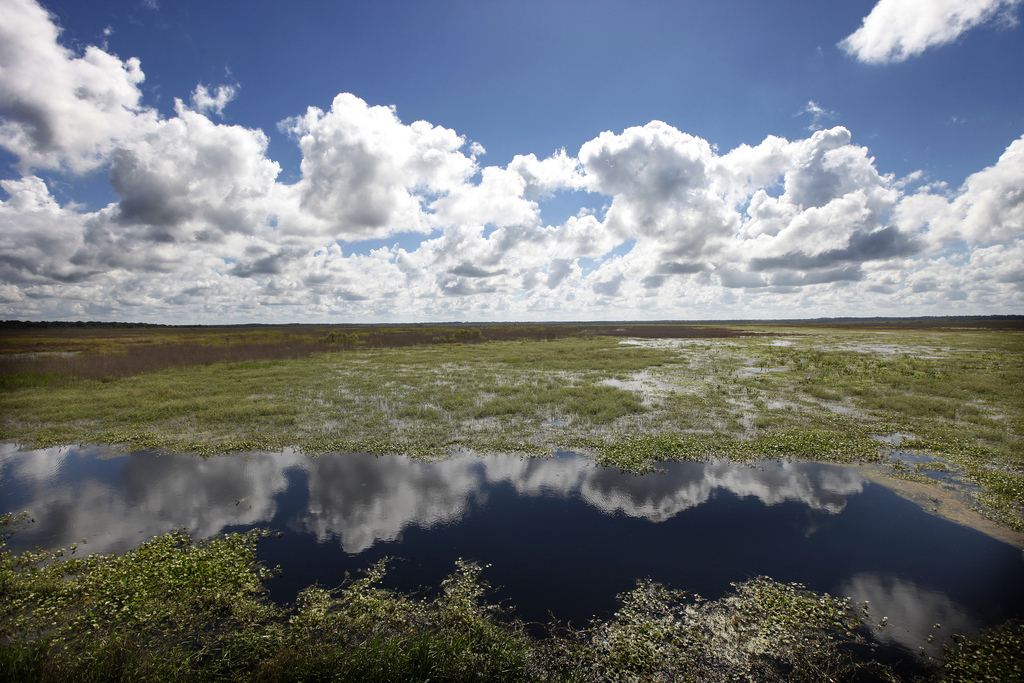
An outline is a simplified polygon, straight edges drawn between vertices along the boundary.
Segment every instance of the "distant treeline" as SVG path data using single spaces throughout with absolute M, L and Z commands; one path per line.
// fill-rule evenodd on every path
M 162 324 L 152 323 L 122 322 L 80 321 L 34 321 L 12 320 L 0 320 L 0 330 L 24 330 L 47 329 L 120 329 L 143 328 L 165 328 L 171 326 Z
M 633 330 L 646 326 L 654 326 L 663 331 L 666 325 L 700 326 L 715 325 L 819 325 L 907 326 L 952 326 L 1011 327 L 1024 325 L 1024 315 L 986 315 L 982 316 L 842 317 L 777 319 L 768 320 L 731 319 L 696 321 L 676 320 L 637 321 L 558 321 L 531 323 L 511 321 L 483 323 L 456 322 L 382 323 L 348 323 L 337 325 L 322 323 L 245 323 L 229 325 L 169 324 L 138 322 L 0 320 L 0 330 L 73 329 L 105 329 L 184 328 L 188 329 L 293 328 L 356 328 L 367 329 L 451 327 L 488 328 L 512 327 L 575 328 L 579 330 L 596 327 L 605 330 L 610 327 L 627 326 Z

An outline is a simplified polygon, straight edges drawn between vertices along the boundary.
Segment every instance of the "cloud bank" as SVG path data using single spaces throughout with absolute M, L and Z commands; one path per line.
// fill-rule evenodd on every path
M 1 0 L 0 146 L 16 158 L 18 176 L 0 181 L 0 315 L 8 318 L 140 320 L 189 323 L 234 322 L 784 317 L 1018 312 L 1024 299 L 1024 138 L 1011 141 L 1001 157 L 954 188 L 886 174 L 847 128 L 837 125 L 794 141 L 774 136 L 721 153 L 710 142 L 660 121 L 597 135 L 574 152 L 562 149 L 546 158 L 520 154 L 505 166 L 483 166 L 484 147 L 454 130 L 425 121 L 403 122 L 395 108 L 371 105 L 351 93 L 338 94 L 327 111 L 313 106 L 281 122 L 273 134 L 287 136 L 302 154 L 298 180 L 283 182 L 279 163 L 267 156 L 269 133 L 218 121 L 240 86 L 199 84 L 169 118 L 142 104 L 143 66 L 90 45 L 77 55 L 60 44 L 60 32 L 46 12 L 29 0 Z M 57 200 L 52 183 L 93 173 L 106 173 L 117 199 L 96 210 Z M 945 25 L 974 25 L 1016 4 L 992 2 L 970 16 L 943 2 Z M 553 202 L 578 206 L 566 220 L 545 221 L 545 207 Z M 901 46 L 934 44 L 932 37 L 909 43 L 904 30 Z M 851 41 L 875 25 L 874 11 Z
M 870 64 L 899 62 L 920 54 L 929 48 L 953 42 L 969 29 L 994 21 L 1011 24 L 1016 24 L 1015 10 L 1022 0 L 880 0 L 858 30 L 839 43 L 840 48 L 861 61 Z

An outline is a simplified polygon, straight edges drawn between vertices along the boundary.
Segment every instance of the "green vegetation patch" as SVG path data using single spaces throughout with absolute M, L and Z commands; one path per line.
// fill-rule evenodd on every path
M 634 590 L 619 596 L 622 605 L 610 621 L 600 622 L 576 636 L 577 640 L 569 650 L 577 666 L 578 680 L 595 681 L 615 680 L 624 681 L 654 680 L 697 681 L 734 680 L 793 681 L 851 680 L 871 674 L 892 674 L 872 661 L 857 661 L 844 655 L 842 646 L 866 642 L 858 632 L 860 625 L 858 610 L 849 600 L 813 593 L 798 584 L 784 584 L 762 577 L 733 585 L 733 593 L 710 603 L 648 580 L 640 581 Z
M 203 680 L 208 681 L 627 681 L 650 680 L 707 681 L 899 681 L 895 672 L 876 662 L 863 608 L 845 599 L 761 577 L 737 584 L 726 596 L 711 602 L 645 579 L 619 597 L 621 606 L 612 617 L 578 630 L 551 622 L 544 637 L 532 635 L 511 611 L 488 603 L 484 567 L 462 559 L 436 592 L 414 595 L 386 589 L 387 559 L 369 567 L 364 576 L 333 589 L 313 585 L 300 592 L 295 605 L 279 606 L 267 600 L 261 584 L 274 573 L 256 563 L 256 544 L 269 534 L 264 529 L 196 541 L 184 529 L 158 536 L 121 555 L 77 556 L 77 549 L 10 554 L 5 543 L 13 526 L 26 521 L 24 515 L 0 515 L 0 679 L 23 681 Z M 1021 626 L 1010 623 L 968 639 L 959 638 L 942 659 L 924 663 L 933 673 L 954 681 L 1020 680 Z
M 877 461 L 888 465 L 892 476 L 919 480 L 957 487 L 973 506 L 1001 525 L 1024 530 L 1024 334 L 1019 330 L 948 329 L 937 326 L 741 326 L 701 329 L 688 325 L 655 324 L 626 326 L 439 326 L 190 330 L 97 331 L 61 337 L 54 331 L 39 332 L 41 354 L 75 353 L 95 360 L 98 375 L 0 373 L 0 437 L 26 446 L 92 442 L 206 454 L 297 447 L 308 453 L 359 450 L 437 457 L 464 450 L 544 455 L 565 447 L 591 452 L 600 462 L 639 472 L 662 460 L 793 458 L 849 463 Z M 103 363 L 130 355 L 134 348 L 152 357 L 169 351 L 192 356 L 173 366 L 141 365 L 127 374 L 101 374 Z M 894 451 L 908 449 L 933 464 L 928 468 L 906 465 Z M 291 347 L 306 349 L 305 355 L 263 357 L 255 351 Z M 912 435 L 896 447 L 882 440 L 896 434 Z M 26 336 L 14 355 L 35 352 Z M 664 338 L 629 337 L 631 332 Z

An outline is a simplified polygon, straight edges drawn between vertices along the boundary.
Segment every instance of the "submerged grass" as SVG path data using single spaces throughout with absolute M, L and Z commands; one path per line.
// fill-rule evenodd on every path
M 1024 335 L 1020 330 L 752 325 L 709 330 L 666 324 L 634 327 L 596 326 L 591 335 L 583 326 L 466 328 L 396 328 L 377 339 L 366 330 L 314 331 L 337 349 L 291 358 L 256 358 L 182 366 L 98 379 L 65 377 L 56 383 L 34 374 L 9 374 L 0 396 L 0 438 L 31 445 L 90 442 L 119 444 L 126 449 L 157 448 L 206 454 L 296 446 L 307 452 L 363 450 L 440 457 L 461 449 L 545 454 L 564 447 L 589 451 L 602 463 L 642 472 L 663 459 L 782 458 L 881 463 L 894 476 L 936 481 L 930 474 L 943 469 L 943 486 L 956 486 L 982 513 L 1004 526 L 1024 531 Z M 238 338 L 209 331 L 208 348 L 269 341 L 259 330 L 234 331 Z M 203 346 L 201 334 L 181 330 L 147 338 Z M 91 339 L 83 333 L 74 339 L 79 348 L 117 346 L 109 335 Z M 901 450 L 926 456 L 932 468 L 908 467 L 899 457 Z M 52 340 L 38 347 L 52 354 L 66 347 Z M 282 343 L 288 331 L 265 332 Z M 901 434 L 899 447 L 882 439 Z M 409 345 L 368 347 L 388 341 Z M 628 337 L 630 331 L 660 338 Z
M 590 452 L 599 463 L 641 473 L 666 460 L 810 459 L 847 463 L 876 463 L 893 475 L 953 488 L 997 524 L 1024 531 L 1024 336 L 1019 330 L 914 329 L 756 326 L 721 328 L 704 336 L 660 324 L 639 338 L 605 325 L 602 336 L 534 330 L 530 339 L 489 337 L 454 328 L 393 332 L 411 343 L 388 345 L 363 330 L 316 330 L 326 348 L 285 356 L 193 351 L 192 360 L 97 376 L 39 369 L 0 371 L 0 438 L 31 445 L 88 442 L 209 454 L 297 446 L 309 453 L 360 450 L 438 458 L 459 449 L 545 454 L 564 447 Z M 78 557 L 73 549 L 12 555 L 0 547 L 0 680 L 74 680 L 899 680 L 898 674 L 877 664 L 858 607 L 840 598 L 761 578 L 745 582 L 721 599 L 706 601 L 645 580 L 620 598 L 623 607 L 611 618 L 578 631 L 555 625 L 543 639 L 487 602 L 481 566 L 461 562 L 435 595 L 409 595 L 387 590 L 385 564 L 338 589 L 309 587 L 294 606 L 274 606 L 263 595 L 262 582 L 270 573 L 254 562 L 262 531 L 196 541 L 184 529 L 152 540 L 121 556 Z M 951 680 L 1020 680 L 1021 626 L 1009 624 L 955 644 L 929 673 Z M 57 335 L 33 350 L 0 338 L 0 352 L 121 354 L 130 345 L 123 336 L 81 333 L 70 341 Z M 165 330 L 132 342 L 242 348 L 237 339 Z M 0 536 L 16 518 L 0 517 Z M 246 343 L 267 343 L 256 331 Z
M 76 556 L 76 549 L 11 554 L 0 540 L 0 679 L 33 682 L 76 680 L 335 681 L 732 681 L 901 680 L 895 671 L 874 661 L 874 646 L 863 624 L 863 608 L 841 598 L 761 577 L 735 585 L 728 595 L 710 602 L 644 579 L 620 597 L 621 607 L 611 618 L 577 630 L 552 622 L 545 637 L 534 636 L 509 611 L 488 603 L 484 567 L 462 560 L 434 594 L 410 595 L 386 588 L 387 560 L 370 567 L 363 577 L 334 589 L 312 586 L 300 593 L 295 605 L 279 606 L 266 599 L 261 583 L 272 573 L 255 562 L 256 544 L 269 534 L 264 529 L 197 541 L 182 529 L 156 537 L 121 555 Z M 1008 624 L 956 643 L 943 658 L 921 663 L 927 674 L 944 674 L 956 681 L 980 680 L 978 673 L 1001 680 L 1019 680 L 1021 627 Z M 11 526 L 25 517 L 0 516 L 0 537 L 5 541 Z

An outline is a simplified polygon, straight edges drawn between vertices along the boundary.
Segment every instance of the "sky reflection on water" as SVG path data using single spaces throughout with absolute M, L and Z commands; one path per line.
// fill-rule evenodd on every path
M 155 535 L 184 525 L 201 537 L 256 526 L 269 526 L 287 533 L 260 546 L 266 564 L 281 564 L 285 575 L 268 586 L 274 599 L 293 600 L 296 591 L 314 582 L 331 586 L 383 556 L 399 556 L 392 579 L 398 589 L 437 585 L 459 556 L 493 564 L 484 575 L 526 620 L 545 620 L 549 612 L 578 624 L 615 608 L 615 596 L 646 576 L 713 599 L 727 590 L 729 583 L 764 574 L 781 581 L 800 581 L 811 588 L 870 601 L 872 618 L 890 617 L 883 639 L 913 649 L 923 645 L 936 651 L 944 636 L 1024 615 L 1024 558 L 1020 551 L 974 531 L 931 516 L 861 476 L 855 468 L 809 463 L 764 462 L 746 467 L 722 462 L 665 464 L 663 473 L 635 476 L 595 466 L 586 458 L 567 452 L 548 459 L 466 455 L 435 463 L 360 454 L 339 454 L 310 458 L 292 451 L 211 458 L 143 453 L 109 458 L 98 448 L 53 448 L 26 452 L 6 443 L 0 446 L 0 507 L 4 511 L 29 510 L 38 521 L 11 539 L 12 549 L 65 546 L 86 539 L 89 552 L 121 552 Z

